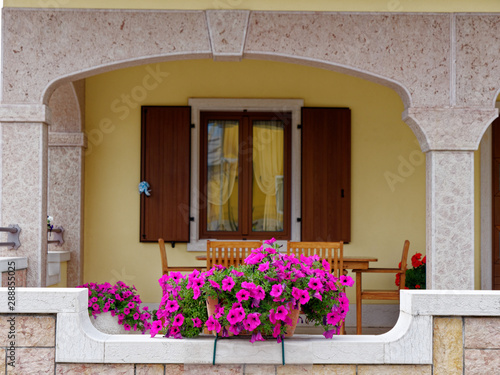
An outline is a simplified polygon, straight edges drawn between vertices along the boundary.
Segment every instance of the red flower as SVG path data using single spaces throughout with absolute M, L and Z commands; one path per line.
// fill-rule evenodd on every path
M 422 287 L 420 285 L 416 284 L 415 287 L 416 289 L 420 289 Z
M 422 258 L 422 263 L 425 264 L 426 264 L 426 256 L 424 256 L 423 260 Z
M 399 286 L 400 284 L 400 279 L 401 275 L 399 272 L 397 275 L 396 273 L 396 278 L 395 282 L 396 286 Z
M 411 259 L 413 268 L 416 268 L 422 265 L 423 264 L 420 260 L 420 259 L 422 255 L 421 253 L 416 253 Z

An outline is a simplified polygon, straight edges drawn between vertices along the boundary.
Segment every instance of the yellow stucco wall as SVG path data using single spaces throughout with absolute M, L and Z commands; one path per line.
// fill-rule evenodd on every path
M 140 180 L 140 105 L 188 105 L 188 98 L 303 98 L 306 106 L 328 106 L 349 107 L 352 112 L 352 242 L 345 246 L 345 255 L 374 255 L 380 259 L 376 267 L 397 267 L 404 239 L 411 241 L 410 253 L 425 252 L 425 156 L 421 153 L 415 135 L 401 119 L 403 108 L 402 101 L 394 91 L 381 85 L 347 75 L 299 65 L 265 61 L 245 60 L 241 62 L 214 62 L 210 60 L 187 60 L 123 69 L 88 78 L 86 82 L 86 131 L 89 143 L 85 163 L 85 282 L 121 281 L 136 285 L 145 302 L 159 302 L 160 292 L 157 281 L 161 274 L 159 249 L 156 244 L 139 243 L 139 203 L 138 184 Z M 187 252 L 185 245 L 179 244 L 168 252 L 171 265 L 194 264 L 197 253 Z M 149 69 L 159 70 L 166 75 L 153 90 L 140 90 Z M 390 275 L 382 282 L 379 277 L 365 279 L 375 287 L 393 287 L 393 279 Z M 354 292 L 349 295 L 354 301 Z
M 4 6 L 8 7 L 59 8 L 113 8 L 136 9 L 233 9 L 311 11 L 336 11 L 389 12 L 500 12 L 500 3 L 496 0 L 455 0 L 451 1 L 447 0 L 352 0 L 348 1 L 342 0 L 236 0 L 171 0 L 167 1 L 161 0 L 116 0 L 112 1 L 92 0 L 4 0 Z

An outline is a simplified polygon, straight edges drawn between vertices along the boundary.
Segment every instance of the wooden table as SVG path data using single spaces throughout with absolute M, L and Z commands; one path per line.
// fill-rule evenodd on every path
M 369 263 L 372 262 L 377 262 L 378 258 L 373 257 L 361 256 L 344 256 L 343 261 L 343 265 L 345 270 L 350 269 L 350 270 L 355 269 L 368 269 L 369 267 Z
M 345 256 L 343 259 L 343 265 L 345 270 L 360 269 L 369 269 L 369 262 L 377 262 L 378 258 L 373 257 L 361 256 Z M 201 261 L 206 261 L 207 259 L 206 255 L 200 255 L 195 258 Z

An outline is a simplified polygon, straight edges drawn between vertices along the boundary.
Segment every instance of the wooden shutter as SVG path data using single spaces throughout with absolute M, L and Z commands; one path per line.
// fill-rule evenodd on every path
M 350 241 L 350 223 L 351 175 L 350 171 L 351 159 L 351 153 L 350 110 L 346 108 L 302 108 L 302 198 L 301 241 Z
M 190 107 L 165 107 L 143 106 L 142 111 L 141 148 L 141 181 L 147 181 L 150 185 L 151 196 L 141 195 L 141 225 L 140 242 L 156 242 L 161 237 L 167 242 L 189 242 L 189 210 L 190 176 Z

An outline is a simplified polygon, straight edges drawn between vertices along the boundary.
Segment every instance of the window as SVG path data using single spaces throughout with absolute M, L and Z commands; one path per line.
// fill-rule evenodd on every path
M 274 238 L 296 241 L 350 241 L 350 177 L 351 159 L 350 110 L 346 108 L 308 108 L 298 99 L 189 99 L 190 107 L 142 107 L 142 122 L 141 181 L 150 182 L 151 196 L 141 195 L 141 241 L 156 241 L 161 237 L 167 242 L 188 242 L 188 250 L 206 250 L 206 239 Z
M 201 112 L 200 169 L 201 194 L 200 203 L 200 238 L 237 239 L 267 239 L 272 237 L 285 240 L 290 239 L 290 218 L 291 138 L 290 134 L 291 112 Z

